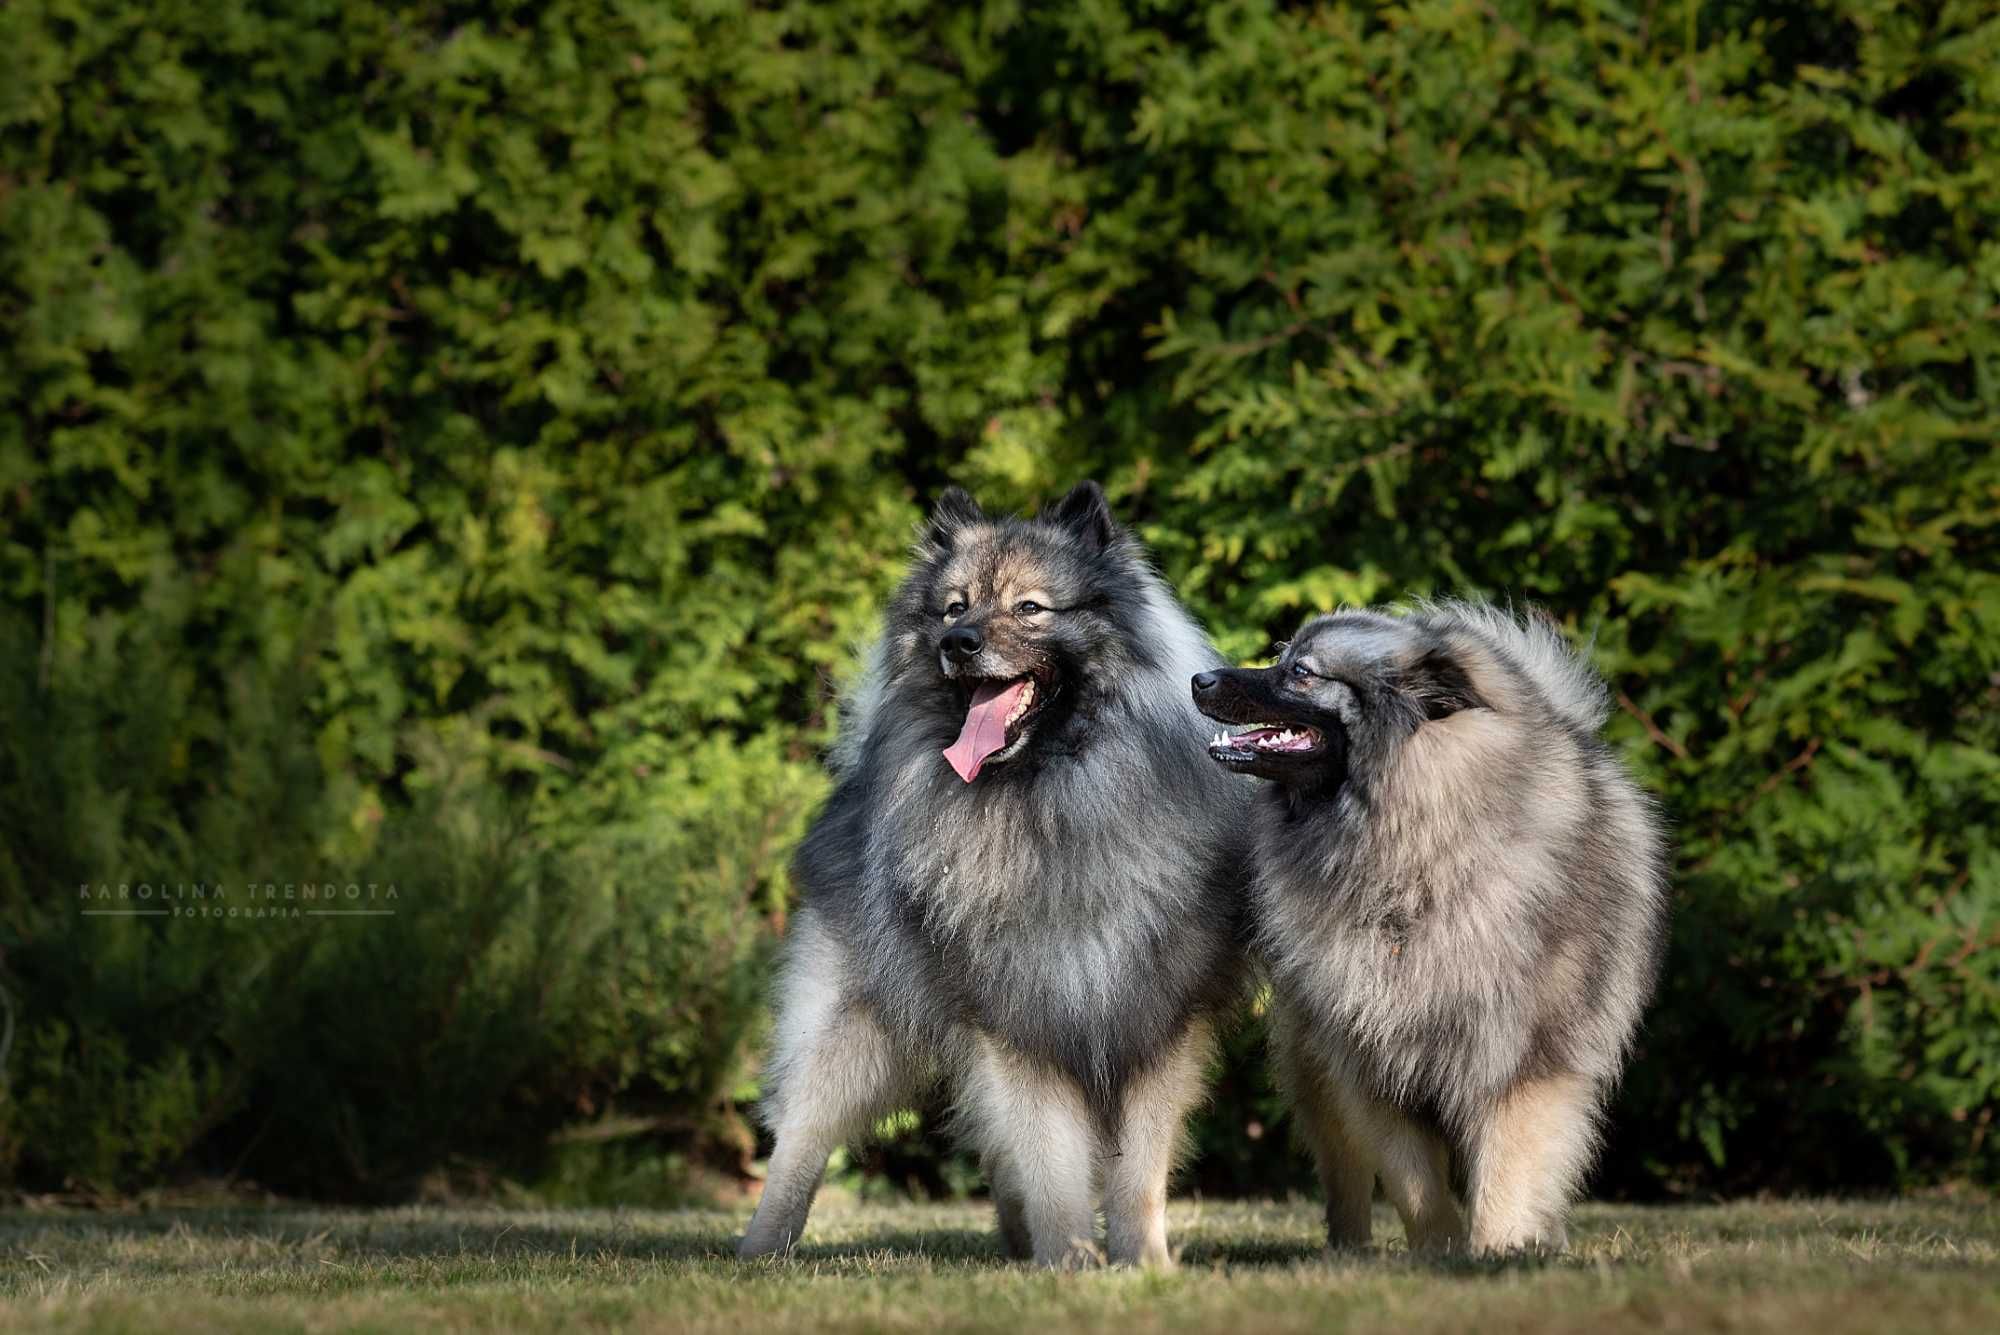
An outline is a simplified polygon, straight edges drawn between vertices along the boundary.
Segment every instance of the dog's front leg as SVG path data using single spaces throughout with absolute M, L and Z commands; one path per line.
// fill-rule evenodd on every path
M 966 1114 L 986 1161 L 1001 1166 L 1002 1209 L 1016 1198 L 1034 1261 L 1045 1266 L 1074 1269 L 1096 1259 L 1093 1171 L 1095 1140 L 1088 1108 L 1074 1083 L 1050 1068 L 1009 1049 L 984 1034 L 974 1038 L 963 1096 Z
M 1206 1021 L 1198 1021 L 1185 1033 L 1164 1059 L 1128 1084 L 1121 1102 L 1121 1119 L 1105 1174 L 1105 1207 L 1108 1257 L 1111 1263 L 1169 1267 L 1174 1263 L 1167 1242 L 1165 1211 L 1168 1184 L 1187 1113 L 1202 1094 L 1204 1069 L 1212 1050 L 1212 1030 Z
M 1300 1135 L 1311 1150 L 1324 1192 L 1328 1245 L 1335 1249 L 1367 1247 L 1372 1241 L 1372 1200 L 1376 1179 L 1375 1164 L 1368 1147 L 1351 1132 L 1342 1114 L 1339 1088 L 1349 1082 L 1328 1064 L 1302 1032 L 1299 1019 L 1283 1006 L 1273 1011 L 1270 1048 L 1279 1083 L 1290 1100 Z
M 1580 1187 L 1597 1144 L 1598 1099 L 1595 1087 L 1584 1076 L 1568 1073 L 1522 1083 L 1501 1100 L 1478 1129 L 1471 1162 L 1471 1245 L 1475 1252 L 1491 1254 L 1519 1251 L 1561 1251 L 1567 1247 L 1566 1212 Z

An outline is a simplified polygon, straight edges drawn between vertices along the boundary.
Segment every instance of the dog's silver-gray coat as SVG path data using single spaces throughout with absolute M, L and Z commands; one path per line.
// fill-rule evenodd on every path
M 847 709 L 831 761 L 838 787 L 799 850 L 794 872 L 804 895 L 782 970 L 764 1113 L 777 1138 L 763 1199 L 740 1249 L 747 1256 L 783 1250 L 797 1242 L 828 1153 L 940 1080 L 993 1182 L 1009 1250 L 1059 1265 L 1096 1253 L 1094 1209 L 1101 1190 L 1111 1260 L 1165 1263 L 1164 1194 L 1184 1113 L 1198 1096 L 1214 1016 L 1238 997 L 1242 949 L 1242 836 L 1250 793 L 1202 758 L 1206 727 L 1187 695 L 1188 674 L 1217 664 L 1212 647 L 1107 510 L 1095 484 L 1085 484 L 1035 520 L 990 519 L 960 492 L 940 501 Z M 958 624 L 982 629 L 981 675 L 1036 674 L 1046 699 L 1030 730 L 966 784 L 940 756 L 966 718 L 966 695 L 940 637 Z
M 1609 713 L 1605 686 L 1549 619 L 1451 602 L 1417 606 L 1401 617 L 1353 610 L 1309 622 L 1288 645 L 1279 666 L 1303 665 L 1294 684 L 1345 731 L 1345 774 L 1329 793 L 1273 783 L 1256 806 L 1256 935 L 1274 985 L 1276 1059 L 1328 1188 L 1330 1233 L 1337 1244 L 1366 1241 L 1367 1198 L 1378 1175 L 1414 1242 L 1492 1251 L 1564 1246 L 1566 1212 L 1595 1151 L 1603 1108 L 1619 1077 L 1659 969 L 1668 916 L 1667 858 L 1659 813 L 1597 734 Z M 1467 1186 L 1468 1222 L 1449 1189 L 1455 1173 Z

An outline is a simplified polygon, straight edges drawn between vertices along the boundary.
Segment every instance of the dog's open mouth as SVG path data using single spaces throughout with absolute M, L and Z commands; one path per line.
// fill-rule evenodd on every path
M 1320 730 L 1308 726 L 1259 723 L 1235 733 L 1218 732 L 1209 745 L 1210 757 L 1224 763 L 1241 763 L 1255 760 L 1258 756 L 1274 754 L 1300 755 L 1311 754 L 1324 748 L 1325 740 Z
M 1033 672 L 1008 679 L 972 678 L 960 680 L 968 692 L 967 714 L 958 739 L 942 753 L 964 782 L 971 783 L 988 762 L 1009 760 L 1022 745 L 1038 716 L 1057 692 L 1052 678 Z

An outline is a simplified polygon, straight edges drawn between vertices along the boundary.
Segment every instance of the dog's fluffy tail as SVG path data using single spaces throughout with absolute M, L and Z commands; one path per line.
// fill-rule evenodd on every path
M 847 778 L 859 767 L 866 739 L 886 687 L 888 676 L 888 636 L 881 634 L 860 653 L 858 670 L 840 691 L 838 704 L 839 720 L 836 737 L 827 754 L 827 763 L 836 781 Z
M 1483 602 L 1453 601 L 1432 604 L 1424 610 L 1441 619 L 1457 623 L 1513 660 L 1544 695 L 1553 711 L 1567 722 L 1592 734 L 1600 730 L 1611 714 L 1611 698 L 1603 680 L 1585 652 L 1572 645 L 1552 615 L 1532 605 L 1521 612 Z

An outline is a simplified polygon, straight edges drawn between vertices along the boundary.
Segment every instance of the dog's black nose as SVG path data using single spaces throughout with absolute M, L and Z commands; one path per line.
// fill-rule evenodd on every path
M 1203 672 L 1194 675 L 1192 679 L 1192 688 L 1194 693 L 1198 695 L 1213 690 L 1220 680 L 1216 673 L 1210 672 Z
M 976 656 L 983 650 L 984 642 L 983 636 L 977 628 L 967 625 L 960 625 L 951 629 L 942 637 L 941 648 L 953 661 L 964 662 Z

